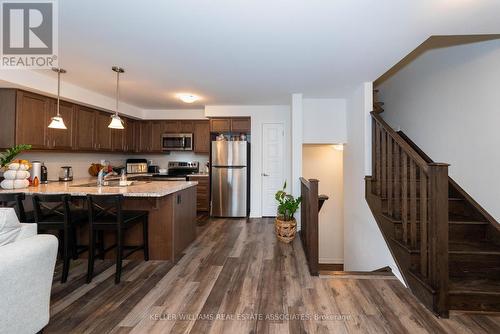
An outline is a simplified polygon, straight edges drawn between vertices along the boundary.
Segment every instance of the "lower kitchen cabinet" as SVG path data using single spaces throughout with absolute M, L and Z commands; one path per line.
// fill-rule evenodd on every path
M 209 175 L 190 175 L 188 178 L 189 181 L 196 181 L 198 182 L 196 194 L 197 198 L 197 211 L 202 212 L 208 212 L 210 207 L 209 202 L 210 198 Z

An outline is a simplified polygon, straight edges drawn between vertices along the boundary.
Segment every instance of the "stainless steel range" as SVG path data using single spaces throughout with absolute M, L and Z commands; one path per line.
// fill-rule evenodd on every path
M 199 162 L 195 161 L 191 162 L 171 161 L 168 165 L 168 169 L 166 174 L 164 173 L 153 174 L 153 177 L 158 180 L 167 180 L 174 181 L 179 180 L 183 181 L 187 180 L 187 175 L 195 174 L 199 172 Z

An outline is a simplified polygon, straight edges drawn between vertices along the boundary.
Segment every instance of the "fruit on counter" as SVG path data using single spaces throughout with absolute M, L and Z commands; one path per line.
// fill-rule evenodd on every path
M 101 164 L 97 163 L 92 163 L 88 170 L 89 174 L 94 177 L 98 177 L 97 176 L 99 172 L 102 168 L 103 166 Z

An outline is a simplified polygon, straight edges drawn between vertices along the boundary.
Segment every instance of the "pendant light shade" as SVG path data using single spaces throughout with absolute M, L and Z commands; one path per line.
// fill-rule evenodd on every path
M 115 129 L 124 129 L 123 122 L 119 115 L 118 114 L 119 92 L 119 78 L 121 73 L 124 73 L 124 69 L 120 67 L 116 66 L 113 66 L 112 69 L 117 74 L 116 95 L 116 105 L 115 112 L 111 117 L 111 121 L 109 125 L 108 124 L 108 128 Z
M 56 116 L 52 117 L 50 123 L 48 127 L 54 129 L 67 129 L 67 128 L 61 115 L 60 114 L 60 77 L 61 73 L 66 73 L 66 70 L 65 70 L 61 68 L 52 68 L 52 70 L 58 73 L 58 79 L 57 100 L 57 112 Z

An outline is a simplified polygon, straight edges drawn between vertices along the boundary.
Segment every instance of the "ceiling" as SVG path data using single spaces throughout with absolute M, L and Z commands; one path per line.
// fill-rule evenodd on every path
M 302 93 L 307 97 L 345 97 L 351 87 L 365 81 L 373 81 L 431 35 L 464 34 L 484 34 L 500 32 L 500 0 L 338 0 L 334 1 L 316 0 L 211 0 L 174 0 L 164 1 L 142 0 L 60 0 L 59 4 L 60 66 L 68 70 L 63 79 L 85 88 L 114 97 L 115 73 L 111 71 L 111 65 L 121 65 L 126 71 L 121 80 L 121 98 L 127 103 L 145 109 L 191 108 L 211 104 L 288 104 L 292 93 Z M 190 92 L 204 97 L 197 103 L 188 105 L 176 99 L 175 93 Z M 46 75 L 55 75 L 48 70 Z

